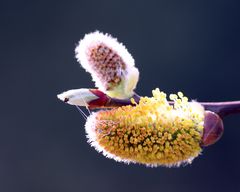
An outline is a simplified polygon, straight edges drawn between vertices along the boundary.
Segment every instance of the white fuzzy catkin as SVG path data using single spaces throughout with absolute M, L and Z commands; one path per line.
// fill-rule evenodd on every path
M 96 32 L 87 34 L 85 36 L 79 43 L 75 50 L 77 60 L 79 61 L 81 65 L 86 71 L 90 73 L 97 87 L 102 91 L 108 94 L 109 96 L 123 99 L 126 98 L 131 97 L 138 81 L 139 76 L 139 72 L 135 65 L 134 60 L 123 44 L 119 43 L 116 39 L 112 37 L 108 34 L 104 34 L 97 31 Z

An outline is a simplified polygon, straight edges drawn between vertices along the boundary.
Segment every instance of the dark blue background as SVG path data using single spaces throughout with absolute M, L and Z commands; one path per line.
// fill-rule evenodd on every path
M 203 154 L 190 165 L 179 168 L 147 168 L 141 165 L 125 165 L 105 158 L 88 145 L 85 138 L 84 121 L 75 108 L 64 104 L 56 99 L 56 94 L 69 89 L 76 88 L 93 87 L 90 76 L 79 65 L 74 57 L 74 50 L 77 43 L 86 33 L 97 30 L 110 33 L 124 43 L 133 56 L 140 71 L 140 80 L 136 91 L 142 95 L 150 95 L 152 89 L 157 87 L 169 94 L 182 91 L 190 98 L 202 101 L 215 101 L 236 100 L 240 99 L 239 71 L 240 67 L 240 6 L 237 0 L 208 0 L 196 1 L 162 0 L 128 0 L 111 1 L 103 0 L 51 1 L 27 1 L 1 0 L 0 5 L 0 97 L 1 101 L 0 110 L 0 192 L 41 192 L 45 191 L 70 192 L 78 191 L 87 192 L 103 191 L 108 192 L 138 191 L 189 192 L 240 191 L 240 119 L 239 115 L 231 116 L 225 119 L 225 132 L 223 138 L 216 144 L 203 150 Z

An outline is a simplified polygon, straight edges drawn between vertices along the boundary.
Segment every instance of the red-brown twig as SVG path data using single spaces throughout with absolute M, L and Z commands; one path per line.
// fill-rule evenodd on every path
M 240 101 L 228 101 L 224 102 L 199 102 L 205 109 L 206 110 L 211 111 L 218 114 L 220 117 L 224 117 L 228 115 L 233 114 L 240 113 Z M 129 105 L 134 105 L 131 101 L 131 99 L 120 99 L 112 98 L 108 96 L 100 91 L 96 89 L 92 89 L 90 90 L 100 98 L 94 101 L 90 102 L 89 103 L 89 108 L 93 109 L 96 108 L 112 108 Z M 138 103 L 140 99 L 140 96 L 136 94 L 132 97 L 134 99 L 136 103 Z M 168 102 L 171 104 L 173 104 L 172 100 Z

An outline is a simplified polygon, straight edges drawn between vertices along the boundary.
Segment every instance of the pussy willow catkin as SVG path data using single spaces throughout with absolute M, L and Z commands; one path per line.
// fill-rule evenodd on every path
M 75 50 L 77 60 L 81 63 L 81 65 L 86 71 L 90 73 L 95 84 L 100 90 L 112 97 L 117 98 L 123 99 L 131 97 L 138 81 L 139 75 L 139 70 L 135 67 L 135 63 L 133 58 L 124 45 L 118 42 L 117 39 L 108 34 L 104 34 L 97 31 L 96 32 L 87 34 L 85 36 L 79 43 Z
M 109 110 L 105 110 L 97 112 L 88 117 L 85 127 L 90 144 L 105 155 L 118 161 L 138 163 L 145 164 L 149 166 L 157 166 L 161 165 L 166 166 L 177 166 L 183 163 L 189 163 L 201 153 L 201 147 L 200 145 L 203 132 L 204 114 L 204 110 L 202 106 L 195 102 L 188 102 L 188 100 L 181 92 L 176 95 L 170 95 L 170 99 L 174 101 L 174 105 L 170 105 L 167 100 L 166 94 L 157 89 L 153 91 L 153 97 L 142 97 L 139 103 L 134 106 L 125 106 Z

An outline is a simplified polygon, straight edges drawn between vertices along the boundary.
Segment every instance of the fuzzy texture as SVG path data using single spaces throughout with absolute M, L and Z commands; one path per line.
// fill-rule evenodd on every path
M 202 106 L 195 102 L 188 102 L 188 100 L 182 93 L 178 93 L 178 95 L 170 95 L 170 99 L 174 101 L 174 106 L 170 106 L 166 98 L 166 94 L 157 89 L 153 91 L 153 98 L 142 97 L 136 106 L 125 106 L 110 110 L 96 112 L 89 117 L 85 126 L 86 132 L 90 143 L 97 151 L 101 152 L 106 156 L 113 159 L 127 163 L 131 162 L 144 164 L 148 166 L 157 166 L 161 165 L 170 167 L 171 166 L 178 166 L 184 163 L 189 163 L 200 154 L 201 150 L 200 146 L 203 130 L 204 114 L 204 110 Z
M 101 33 L 97 31 L 96 32 L 87 34 L 79 43 L 75 50 L 76 56 L 77 59 L 85 70 L 90 73 L 97 87 L 102 91 L 106 93 L 110 96 L 122 99 L 126 98 L 131 97 L 138 81 L 139 75 L 138 69 L 134 65 L 134 60 L 130 54 L 125 47 L 114 38 L 107 34 Z

